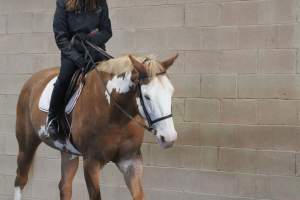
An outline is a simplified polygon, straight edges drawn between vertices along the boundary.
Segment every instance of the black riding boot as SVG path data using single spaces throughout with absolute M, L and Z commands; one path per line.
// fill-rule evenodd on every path
M 63 105 L 64 105 L 65 89 L 64 84 L 63 86 L 57 78 L 51 97 L 50 105 L 49 110 L 47 122 L 47 126 L 46 130 L 49 136 L 54 140 L 58 139 L 59 135 L 59 116 L 62 111 Z

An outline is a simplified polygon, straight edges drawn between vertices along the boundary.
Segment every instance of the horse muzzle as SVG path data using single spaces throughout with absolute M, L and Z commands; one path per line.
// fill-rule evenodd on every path
M 176 132 L 172 134 L 172 137 L 168 136 L 165 136 L 158 133 L 156 136 L 157 143 L 161 146 L 161 148 L 165 149 L 169 148 L 173 146 L 177 138 L 177 134 Z

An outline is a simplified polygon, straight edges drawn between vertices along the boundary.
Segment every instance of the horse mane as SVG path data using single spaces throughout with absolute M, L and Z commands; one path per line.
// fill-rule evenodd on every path
M 107 61 L 104 61 L 97 63 L 97 67 L 96 65 L 97 70 L 101 71 L 115 75 L 119 75 L 133 70 L 134 68 L 132 63 L 128 55 L 124 56 L 123 56 L 116 58 L 111 59 Z M 143 62 L 146 60 L 145 64 L 147 68 L 146 69 L 148 77 L 152 78 L 156 76 L 158 74 L 164 71 L 163 67 L 162 66 L 159 62 L 154 59 L 150 57 L 135 57 L 139 62 Z

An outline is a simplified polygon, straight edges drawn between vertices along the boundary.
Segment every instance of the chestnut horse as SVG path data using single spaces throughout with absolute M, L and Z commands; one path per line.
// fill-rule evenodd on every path
M 100 171 L 105 164 L 111 161 L 115 163 L 124 176 L 126 184 L 134 200 L 143 200 L 144 196 L 141 181 L 143 171 L 141 149 L 144 130 L 143 124 L 145 119 L 154 131 L 158 143 L 164 148 L 171 147 L 177 137 L 177 133 L 174 127 L 171 111 L 171 100 L 174 89 L 166 73 L 167 69 L 173 64 L 178 55 L 161 62 L 149 58 L 135 57 L 130 55 L 103 62 L 97 64 L 96 68 L 86 75 L 84 88 L 72 113 L 72 120 L 71 131 L 74 143 L 82 155 L 83 159 L 84 175 L 90 199 L 95 200 L 101 200 L 99 182 Z M 36 149 L 43 140 L 39 136 L 40 129 L 45 126 L 46 118 L 46 113 L 39 110 L 38 103 L 42 92 L 48 82 L 59 73 L 58 68 L 52 68 L 35 73 L 24 85 L 20 94 L 17 106 L 16 135 L 19 146 L 17 174 L 15 181 L 15 200 L 20 200 L 22 191 L 28 180 L 28 174 Z M 61 179 L 59 184 L 60 194 L 60 199 L 70 200 L 72 193 L 72 182 L 78 168 L 79 158 L 66 153 L 61 152 Z

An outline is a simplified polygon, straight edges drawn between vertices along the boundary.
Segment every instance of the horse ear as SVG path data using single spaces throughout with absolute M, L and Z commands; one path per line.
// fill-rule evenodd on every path
M 172 64 L 173 66 L 173 64 L 179 55 L 178 52 L 177 54 L 170 58 L 164 61 L 160 62 L 160 63 L 163 67 L 166 71 Z
M 142 73 L 140 74 L 146 73 L 146 69 L 144 65 L 131 55 L 129 55 L 129 59 L 130 59 L 132 63 L 134 68 L 140 73 Z

